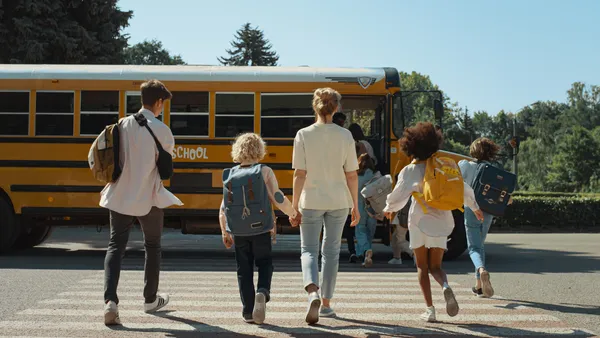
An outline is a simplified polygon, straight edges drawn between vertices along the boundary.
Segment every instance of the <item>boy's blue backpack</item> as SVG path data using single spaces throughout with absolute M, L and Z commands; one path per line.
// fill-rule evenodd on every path
M 477 162 L 476 172 L 471 186 L 474 190 L 476 201 L 483 212 L 499 217 L 503 216 L 509 200 L 516 186 L 516 177 L 514 174 L 501 169 L 499 164 L 494 165 L 486 161 Z
M 262 173 L 262 164 L 256 164 L 249 167 L 236 166 L 230 169 L 223 170 L 223 198 L 226 218 L 227 230 L 234 235 L 245 236 L 249 236 L 261 234 L 270 231 L 274 225 L 273 213 L 266 186 Z

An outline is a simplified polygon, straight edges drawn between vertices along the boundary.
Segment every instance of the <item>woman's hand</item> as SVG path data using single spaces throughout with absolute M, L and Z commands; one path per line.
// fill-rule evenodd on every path
M 354 227 L 359 223 L 360 219 L 360 213 L 358 212 L 358 208 L 354 207 L 351 210 L 351 222 L 350 226 L 353 227 Z
M 290 223 L 292 227 L 297 227 L 301 224 L 302 220 L 302 215 L 297 209 L 296 211 L 296 217 L 292 218 L 291 216 L 289 219 Z
M 386 212 L 384 212 L 384 214 L 385 218 L 386 218 L 391 221 L 392 221 L 393 218 L 395 213 L 390 211 Z

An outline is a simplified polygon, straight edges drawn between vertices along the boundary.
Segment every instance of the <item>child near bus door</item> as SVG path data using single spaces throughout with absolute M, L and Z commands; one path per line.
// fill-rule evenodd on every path
M 235 257 L 237 265 L 237 274 L 238 284 L 242 305 L 242 316 L 245 322 L 261 324 L 264 322 L 266 314 L 266 304 L 269 300 L 273 270 L 271 249 L 274 240 L 275 224 L 275 218 L 271 208 L 273 203 L 290 218 L 296 218 L 297 214 L 290 201 L 279 188 L 277 180 L 271 168 L 267 166 L 258 164 L 265 156 L 265 143 L 259 135 L 252 133 L 248 133 L 238 136 L 232 147 L 231 155 L 234 162 L 240 164 L 230 169 L 226 169 L 224 173 L 224 186 L 227 190 L 224 194 L 220 209 L 219 220 L 224 244 L 227 249 L 235 246 Z M 258 289 L 255 294 L 253 274 L 255 264 L 258 269 Z M 258 182 L 260 186 L 252 187 L 251 182 Z M 229 182 L 236 182 L 236 186 L 230 185 Z M 253 204 L 247 202 L 254 199 Z M 257 224 L 262 225 L 258 229 Z M 237 186 L 241 182 L 242 186 Z
M 358 205 L 360 216 L 360 220 L 356 227 L 355 234 L 357 242 L 357 252 L 360 258 L 364 258 L 362 266 L 367 267 L 371 267 L 373 263 L 373 258 L 372 243 L 376 228 L 377 220 L 369 215 L 366 208 L 365 198 L 359 193 L 358 196 Z M 367 154 L 363 154 L 358 157 L 359 167 L 358 173 L 359 189 L 360 190 L 375 176 L 375 166 L 371 157 Z
M 419 283 L 426 303 L 426 312 L 419 317 L 424 321 L 431 322 L 436 320 L 435 309 L 433 305 L 429 272 L 442 288 L 448 315 L 452 317 L 457 315 L 460 310 L 453 291 L 448 284 L 447 275 L 442 269 L 442 259 L 447 246 L 447 238 L 451 233 L 454 227 L 454 221 L 451 211 L 438 209 L 427 206 L 427 215 L 419 203 L 412 203 L 409 212 L 410 245 L 416 259 Z M 387 218 L 391 220 L 393 213 L 403 208 L 414 193 L 422 193 L 426 166 L 424 162 L 438 151 L 442 140 L 442 134 L 430 123 L 419 123 L 415 126 L 405 129 L 403 137 L 399 142 L 399 146 L 406 155 L 415 159 L 412 163 L 403 168 L 399 174 L 394 190 L 388 195 L 386 206 L 384 210 Z M 483 215 L 475 200 L 474 192 L 469 185 L 463 183 L 464 195 L 464 204 L 473 210 L 478 219 L 482 219 Z

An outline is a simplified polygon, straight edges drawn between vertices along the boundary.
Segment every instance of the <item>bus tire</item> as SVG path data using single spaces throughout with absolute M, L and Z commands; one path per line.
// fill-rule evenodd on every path
M 43 243 L 43 242 L 49 238 L 52 233 L 54 228 L 50 226 L 36 226 L 22 232 L 14 244 L 14 248 L 20 250 L 32 248 Z
M 11 204 L 6 196 L 0 188 L 0 253 L 4 253 L 11 250 L 19 234 L 20 230 L 18 219 Z
M 450 261 L 455 259 L 460 256 L 466 251 L 467 247 L 466 232 L 464 224 L 464 217 L 463 212 L 457 210 L 453 210 L 454 225 L 454 229 L 448 238 L 447 246 L 447 250 L 444 255 L 444 261 Z

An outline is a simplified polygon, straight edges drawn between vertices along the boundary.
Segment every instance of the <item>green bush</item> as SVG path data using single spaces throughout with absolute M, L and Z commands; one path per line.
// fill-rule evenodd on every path
M 600 231 L 600 195 L 583 195 L 559 196 L 550 194 L 546 196 L 526 195 L 519 195 L 515 194 L 513 198 L 513 204 L 508 207 L 504 216 L 496 219 L 495 225 L 501 228 L 505 227 L 509 228 L 520 227 L 532 227 L 547 228 L 555 230 L 591 230 Z

